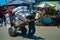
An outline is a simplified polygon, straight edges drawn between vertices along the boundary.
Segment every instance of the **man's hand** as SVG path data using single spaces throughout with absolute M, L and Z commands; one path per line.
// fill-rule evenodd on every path
M 28 22 L 34 21 L 36 19 L 31 19 L 33 20 L 28 20 Z

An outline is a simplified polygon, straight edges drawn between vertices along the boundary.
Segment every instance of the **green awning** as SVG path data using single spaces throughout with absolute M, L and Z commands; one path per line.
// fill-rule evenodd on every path
M 58 1 L 54 1 L 50 2 L 45 2 L 51 6 L 56 6 L 57 3 L 58 5 Z
M 53 7 L 54 5 L 55 7 L 57 3 L 58 5 L 58 1 L 45 1 L 45 3 L 46 3 Z M 42 1 L 41 3 L 43 3 Z

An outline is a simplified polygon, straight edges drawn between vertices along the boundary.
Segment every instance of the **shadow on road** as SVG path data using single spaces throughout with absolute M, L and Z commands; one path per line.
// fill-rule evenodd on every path
M 44 40 L 46 39 L 41 37 L 35 36 L 31 37 L 33 38 L 28 38 L 27 34 L 23 35 L 22 33 L 18 32 L 16 32 L 17 37 L 18 36 L 23 36 L 21 37 L 26 38 L 36 40 Z

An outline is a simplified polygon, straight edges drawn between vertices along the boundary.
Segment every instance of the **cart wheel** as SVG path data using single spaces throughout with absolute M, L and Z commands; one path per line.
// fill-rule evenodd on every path
M 9 36 L 14 37 L 16 36 L 16 29 L 13 27 L 12 27 L 8 29 Z
M 23 28 L 22 26 L 21 31 L 24 36 L 27 32 L 27 29 L 24 27 Z

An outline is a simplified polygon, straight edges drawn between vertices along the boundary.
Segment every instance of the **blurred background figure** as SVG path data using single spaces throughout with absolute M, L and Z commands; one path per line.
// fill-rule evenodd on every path
M 0 7 L 0 26 L 2 26 L 4 17 L 4 13 Z
M 57 28 L 59 28 L 60 22 L 60 11 L 59 8 L 56 16 Z

